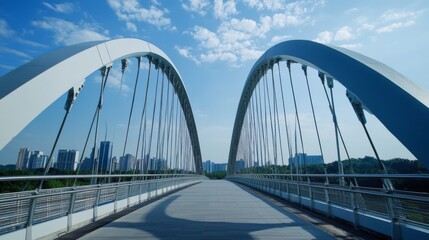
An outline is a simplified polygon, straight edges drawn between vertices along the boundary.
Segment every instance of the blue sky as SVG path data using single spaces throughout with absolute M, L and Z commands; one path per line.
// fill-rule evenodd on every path
M 418 1 L 341 1 L 305 0 L 301 1 L 263 0 L 192 0 L 164 1 L 158 0 L 146 1 L 126 0 L 58 1 L 4 1 L 0 2 L 0 76 L 40 55 L 56 48 L 81 42 L 126 37 L 141 38 L 158 46 L 173 60 L 184 80 L 193 109 L 199 134 L 203 159 L 210 159 L 216 162 L 226 162 L 237 105 L 245 79 L 255 61 L 267 49 L 278 42 L 293 39 L 306 39 L 348 48 L 380 61 L 402 73 L 425 89 L 429 89 L 429 82 L 425 69 L 429 52 L 429 12 L 429 2 L 424 0 Z M 19 148 L 23 146 L 48 152 L 53 141 L 54 130 L 49 115 L 62 116 L 62 107 L 64 100 L 60 99 L 30 125 L 0 152 L 0 164 L 15 163 Z M 376 134 L 375 141 L 379 148 L 382 158 L 405 157 L 414 157 L 374 119 L 375 123 L 369 127 Z M 111 95 L 119 99 L 110 104 L 125 103 L 130 96 L 132 69 L 125 79 L 123 91 L 119 93 L 119 73 L 115 73 L 110 83 Z M 58 147 L 80 149 L 82 144 L 72 139 L 82 139 L 80 135 L 69 130 Z M 110 130 L 108 134 L 111 139 L 121 139 L 120 128 L 126 121 L 119 117 L 106 124 Z M 367 144 L 351 143 L 352 156 L 362 156 L 371 154 Z M 350 112 L 344 114 L 343 121 L 345 135 L 349 134 L 351 139 L 355 138 L 355 132 L 348 123 L 356 117 Z M 88 91 L 97 84 L 97 74 L 87 77 L 86 86 Z M 73 110 L 88 111 L 84 105 Z M 80 124 L 82 118 L 75 116 L 73 120 Z M 111 115 L 123 115 L 127 113 L 115 112 Z M 344 89 L 339 88 L 339 94 L 344 94 Z M 333 161 L 333 157 L 328 157 L 327 162 Z M 309 141 L 309 145 L 317 145 Z

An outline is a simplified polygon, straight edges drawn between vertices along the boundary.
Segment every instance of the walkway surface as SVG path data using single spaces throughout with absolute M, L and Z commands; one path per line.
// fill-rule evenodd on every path
M 332 235 L 268 201 L 264 198 L 233 183 L 221 180 L 222 181 L 206 181 L 175 193 L 141 208 L 110 223 L 84 236 L 79 239 L 223 239 L 335 239 Z

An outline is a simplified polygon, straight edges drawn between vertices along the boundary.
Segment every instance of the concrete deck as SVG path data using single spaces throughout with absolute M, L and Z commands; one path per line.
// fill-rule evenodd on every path
M 175 193 L 160 200 L 143 207 L 106 225 L 80 238 L 81 239 L 336 239 L 333 235 L 300 218 L 258 195 L 246 190 L 231 182 L 220 180 L 222 181 L 206 181 Z

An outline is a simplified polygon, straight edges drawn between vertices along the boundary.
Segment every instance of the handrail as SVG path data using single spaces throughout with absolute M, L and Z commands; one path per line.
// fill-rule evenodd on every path
M 230 176 L 232 177 L 247 176 L 265 176 L 269 177 L 274 176 L 297 177 L 319 177 L 323 178 L 328 177 L 336 178 L 340 177 L 355 178 L 379 178 L 400 179 L 429 179 L 429 174 L 236 174 Z
M 38 180 L 59 179 L 73 179 L 78 178 L 76 179 L 95 178 L 106 178 L 127 177 L 146 177 L 161 176 L 165 178 L 165 176 L 179 177 L 188 176 L 196 176 L 196 174 L 114 174 L 110 175 L 49 175 L 41 176 L 43 175 L 37 176 L 39 175 L 23 176 L 12 176 L 0 177 L 0 182 L 11 181 L 32 180 Z

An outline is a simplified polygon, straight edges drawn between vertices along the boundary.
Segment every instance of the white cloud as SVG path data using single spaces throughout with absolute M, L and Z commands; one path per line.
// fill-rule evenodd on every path
M 225 2 L 222 0 L 215 0 L 214 3 L 214 13 L 215 17 L 221 19 L 225 19 L 229 17 L 230 15 L 234 15 L 238 13 L 237 9 L 236 8 L 236 4 L 234 0 L 228 0 Z
M 263 10 L 265 9 L 275 11 L 284 9 L 286 4 L 285 5 L 285 0 L 243 0 L 243 2 L 252 8 L 256 8 L 258 10 Z
M 42 2 L 42 4 L 46 6 L 48 8 L 56 12 L 61 13 L 65 13 L 65 14 L 73 12 L 75 8 L 73 4 L 71 3 L 65 3 L 53 4 L 45 2 Z
M 109 38 L 106 35 L 106 31 L 100 34 L 96 26 L 89 25 L 85 23 L 78 25 L 68 21 L 59 18 L 49 17 L 44 17 L 43 20 L 33 21 L 31 25 L 50 31 L 54 32 L 54 39 L 55 43 L 60 44 L 69 45 L 77 43 L 90 41 L 101 40 L 105 40 Z
M 335 35 L 335 41 L 345 41 L 353 39 L 354 35 L 353 37 L 352 29 L 350 27 L 346 26 L 344 26 L 337 31 Z
M 141 7 L 139 2 L 136 0 L 108 0 L 108 5 L 112 8 L 119 19 L 128 23 L 133 21 L 144 22 L 151 24 L 159 28 L 167 29 L 171 30 L 175 30 L 175 26 L 172 26 L 170 18 L 164 16 L 168 13 L 168 9 L 163 9 L 157 8 L 160 4 L 157 2 L 147 8 Z
M 214 48 L 218 46 L 220 41 L 219 40 L 216 35 L 216 33 L 212 32 L 209 30 L 205 28 L 199 26 L 195 26 L 193 30 L 194 30 L 192 34 L 193 38 L 200 41 L 200 45 L 204 48 L 210 48 L 208 49 Z
M 376 30 L 377 33 L 386 33 L 394 31 L 394 30 L 402 28 L 411 26 L 415 24 L 416 23 L 412 20 L 408 20 L 410 21 L 402 22 L 398 22 L 390 24 L 386 26 L 381 27 L 377 29 Z
M 354 43 L 356 44 L 344 44 L 338 45 L 341 47 L 350 49 L 354 49 L 362 47 L 362 44 L 358 43 Z
M 269 33 L 274 29 L 281 29 L 290 26 L 295 26 L 305 24 L 311 21 L 310 14 L 325 1 L 310 0 L 293 2 L 288 4 L 284 1 L 280 1 L 264 0 L 260 1 L 248 0 L 244 2 L 250 7 L 267 9 L 281 12 L 275 12 L 270 15 L 260 15 L 259 19 L 243 18 L 234 17 L 238 12 L 236 8 L 236 1 L 232 0 L 215 0 L 214 5 L 214 16 L 220 20 L 219 26 L 211 29 L 201 26 L 195 26 L 188 32 L 198 43 L 198 48 L 180 48 L 182 56 L 190 59 L 194 58 L 201 62 L 206 62 L 225 61 L 232 64 L 229 66 L 239 66 L 244 62 L 250 60 L 255 60 L 264 52 L 260 49 L 267 44 L 265 38 L 270 37 L 267 41 L 277 42 L 285 39 L 289 36 L 280 36 L 272 37 Z
M 137 28 L 135 24 L 131 22 L 127 22 L 126 25 L 127 29 L 132 32 L 137 32 Z
M 191 52 L 191 48 L 189 47 L 183 47 L 175 46 L 175 48 L 178 52 L 180 55 L 184 57 L 192 60 L 193 61 L 197 64 L 201 63 L 200 62 Z
M 5 20 L 1 19 L 0 20 L 0 36 L 3 37 L 10 37 L 14 35 L 16 33 L 11 29 L 9 28 L 8 24 Z
M 332 32 L 326 31 L 324 31 L 319 33 L 317 38 L 315 39 L 314 40 L 314 41 L 324 44 L 328 44 L 332 42 L 334 37 Z
M 284 41 L 287 39 L 288 39 L 292 37 L 289 35 L 285 35 L 279 36 L 277 35 L 273 37 L 272 36 L 271 43 L 276 43 Z
M 187 11 L 194 12 L 195 12 L 203 16 L 206 14 L 205 8 L 210 4 L 209 0 L 188 0 L 188 3 L 182 3 L 181 7 Z

